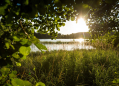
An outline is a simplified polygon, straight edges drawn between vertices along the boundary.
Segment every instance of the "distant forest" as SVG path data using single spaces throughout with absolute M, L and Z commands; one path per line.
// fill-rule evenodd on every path
M 65 35 L 61 35 L 59 32 L 58 35 L 56 38 L 57 39 L 74 39 L 83 38 L 87 38 L 87 39 L 91 37 L 90 33 L 88 32 L 77 32 L 79 33 L 74 33 Z M 34 33 L 35 36 L 40 39 L 51 39 L 51 36 L 47 34 Z

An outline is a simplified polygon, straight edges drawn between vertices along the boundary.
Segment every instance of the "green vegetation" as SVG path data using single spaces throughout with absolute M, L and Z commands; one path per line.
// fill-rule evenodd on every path
M 64 42 L 59 41 L 55 42 L 49 42 L 51 41 L 47 42 L 49 41 L 44 41 L 40 43 L 45 44 L 69 44 L 80 43 L 76 41 Z
M 28 55 L 26 60 L 20 60 L 21 66 L 17 67 L 15 64 L 12 70 L 17 70 L 17 77 L 23 80 L 27 80 L 33 84 L 33 85 L 37 82 L 41 82 L 45 83 L 46 86 L 87 86 L 118 86 L 119 84 L 119 48 L 118 46 L 116 47 L 113 46 L 113 40 L 110 41 L 112 41 L 110 45 L 110 42 L 109 42 L 112 37 L 113 39 L 113 35 L 111 36 L 110 37 L 109 33 L 101 37 L 98 37 L 98 41 L 97 39 L 90 40 L 88 43 L 93 46 L 97 48 L 96 49 L 86 50 L 85 49 L 69 51 L 62 50 L 56 51 L 46 51 L 45 53 L 37 52 L 32 52 Z
M 98 48 L 96 49 L 100 49 L 100 48 L 105 50 L 108 49 L 116 49 L 116 51 L 119 47 L 119 39 L 117 35 L 116 37 L 117 34 L 116 33 L 113 35 L 112 36 L 110 32 L 106 33 L 106 34 L 102 36 L 94 37 L 97 39 L 92 39 L 90 40 L 90 44 L 94 47 Z M 116 34 L 116 35 L 115 36 L 115 34 Z
M 18 71 L 17 76 L 18 77 L 24 80 L 28 80 L 33 84 L 38 81 L 40 81 L 46 84 L 46 86 L 77 86 L 75 85 L 84 86 L 113 86 L 111 85 L 117 86 L 117 85 L 113 83 L 116 78 L 119 78 L 119 73 L 118 75 L 119 69 L 119 51 L 109 49 L 105 51 L 106 50 L 99 50 L 83 50 L 65 51 L 61 50 L 57 51 L 45 52 L 44 54 L 39 52 L 33 52 L 28 55 L 30 56 L 27 56 L 27 60 L 21 61 L 22 67 L 14 66 L 14 70 L 16 70 Z
M 68 20 L 69 20 L 71 16 L 75 19 L 73 15 L 74 15 L 74 11 L 72 7 L 73 6 L 65 6 L 71 4 L 69 3 L 65 3 L 65 4 L 57 2 L 57 0 L 0 0 L 0 47 L 1 45 L 0 52 L 0 86 L 2 85 L 6 86 L 21 86 L 25 85 L 26 86 L 30 86 L 32 85 L 30 82 L 19 79 L 16 75 L 17 71 L 12 71 L 11 69 L 13 66 L 14 63 L 16 66 L 21 66 L 21 63 L 18 61 L 26 59 L 26 56 L 29 55 L 31 48 L 30 50 L 30 45 L 33 43 L 38 49 L 43 50 L 47 50 L 47 49 L 44 45 L 40 44 L 40 41 L 34 35 L 34 30 L 38 29 L 38 32 L 43 33 L 49 33 L 47 34 L 51 35 L 52 39 L 56 37 L 57 35 L 57 33 L 55 29 L 59 30 L 59 27 L 64 26 L 67 19 Z M 37 82 L 36 85 L 37 86 L 41 84 L 44 85 L 40 82 Z M 15 62 L 13 63 L 12 64 L 12 60 Z M 67 13 L 68 11 L 68 15 L 66 15 Z
M 91 36 L 89 32 L 77 32 L 79 33 L 66 34 L 68 35 L 63 35 L 59 33 L 58 34 L 56 38 L 57 39 L 76 39 L 83 38 L 87 39 L 91 38 Z M 34 37 L 35 36 L 39 39 L 50 39 L 52 37 L 50 35 L 46 34 L 34 33 Z

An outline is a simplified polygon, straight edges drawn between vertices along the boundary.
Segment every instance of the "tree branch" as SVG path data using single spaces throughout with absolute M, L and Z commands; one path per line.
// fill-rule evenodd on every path
M 24 32 L 28 37 L 30 40 L 30 38 L 27 32 L 26 32 L 24 27 L 23 27 L 21 19 L 20 19 L 19 23 Z

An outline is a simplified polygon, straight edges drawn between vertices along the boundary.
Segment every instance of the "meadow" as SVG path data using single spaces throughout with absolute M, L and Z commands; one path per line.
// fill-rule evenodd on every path
M 23 79 L 23 80 L 27 80 L 34 84 L 39 81 L 44 83 L 47 86 L 118 86 L 119 80 L 119 53 L 118 48 L 113 49 L 111 45 L 106 45 L 106 43 L 100 42 L 98 43 L 97 41 L 92 44 L 92 45 L 96 47 L 98 49 L 87 49 L 89 50 L 83 49 L 78 49 L 71 51 L 61 50 L 55 51 L 57 50 L 51 51 L 47 51 L 43 53 L 39 52 L 32 52 L 28 55 L 26 60 L 20 62 L 22 63 L 21 67 L 15 66 L 14 64 L 13 70 L 17 70 L 17 77 Z

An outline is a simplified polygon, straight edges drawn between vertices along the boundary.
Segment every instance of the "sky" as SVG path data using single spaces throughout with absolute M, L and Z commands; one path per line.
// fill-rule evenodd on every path
M 69 34 L 81 32 L 88 32 L 89 28 L 88 30 L 88 27 L 85 22 L 81 17 L 76 24 L 76 21 L 66 21 L 65 26 L 60 27 L 60 31 L 57 32 L 63 34 L 65 34 L 63 35 Z
M 73 33 L 84 32 L 88 32 L 89 31 L 88 27 L 85 22 L 83 18 L 79 18 L 81 19 L 78 19 L 77 24 L 76 21 L 73 21 L 69 20 L 71 21 L 66 21 L 65 26 L 60 27 L 60 31 L 57 32 L 60 33 L 63 35 L 72 34 Z M 34 31 L 37 32 L 37 30 Z M 32 23 L 33 25 L 33 22 Z

